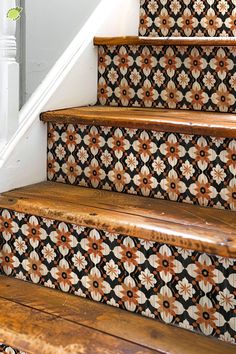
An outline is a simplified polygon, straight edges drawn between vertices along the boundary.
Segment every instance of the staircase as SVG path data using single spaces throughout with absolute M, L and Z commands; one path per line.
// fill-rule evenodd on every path
M 48 156 L 47 165 L 48 181 L 3 193 L 0 197 L 0 290 L 0 300 L 3 308 L 2 319 L 13 310 L 13 302 L 19 305 L 19 317 L 2 320 L 5 338 L 2 342 L 27 352 L 39 353 L 33 343 L 31 330 L 41 315 L 59 316 L 54 300 L 59 299 L 73 303 L 74 308 L 92 306 L 91 315 L 103 310 L 98 328 L 79 312 L 72 316 L 65 307 L 60 313 L 63 328 L 70 332 L 71 321 L 77 323 L 77 330 L 97 342 L 96 350 L 91 348 L 91 341 L 81 341 L 76 334 L 71 341 L 54 342 L 49 330 L 43 324 L 35 335 L 42 337 L 47 346 L 45 354 L 58 348 L 67 354 L 72 347 L 75 352 L 96 353 L 97 348 L 104 352 L 152 353 L 234 353 L 236 336 L 236 153 L 236 31 L 236 10 L 233 1 L 170 1 L 141 0 L 139 37 L 95 38 L 94 43 L 98 48 L 98 102 L 96 106 L 79 107 L 41 113 L 41 120 L 48 125 Z M 22 328 L 26 317 L 21 313 L 30 306 L 37 315 L 28 317 L 32 326 L 24 332 Z M 126 336 L 115 324 L 124 317 Z M 96 330 L 104 332 L 104 339 L 97 334 Z M 45 288 L 54 288 L 67 294 L 63 294 Z M 107 319 L 115 325 L 110 331 Z M 111 349 L 107 343 L 111 340 L 115 341 Z M 145 327 L 147 335 L 140 340 Z M 164 332 L 168 334 L 169 341 L 165 340 Z M 133 343 L 126 351 L 128 341 Z M 24 280 L 34 284 L 26 284 L 19 280 Z M 89 327 L 91 332 L 86 332 L 84 327 Z M 178 341 L 184 335 L 184 342 Z M 17 340 L 12 340 L 12 332 Z

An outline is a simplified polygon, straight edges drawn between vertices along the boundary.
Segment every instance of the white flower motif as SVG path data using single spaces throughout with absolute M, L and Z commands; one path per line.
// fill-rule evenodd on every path
M 120 268 L 119 270 L 117 263 L 116 265 L 113 259 L 106 263 L 106 264 L 104 268 L 104 271 L 105 269 L 107 275 L 109 276 L 112 281 L 116 279 L 116 277 L 117 279 L 120 273 L 121 273 Z
M 113 159 L 111 155 L 108 151 L 109 150 L 105 150 L 102 154 L 101 157 L 101 159 L 102 163 L 106 166 L 104 167 L 109 167 L 111 164 Z
M 166 166 L 163 160 L 158 156 L 153 162 L 152 165 L 153 169 L 158 175 L 159 176 L 163 173 L 166 167 Z
M 217 184 L 219 184 L 225 180 L 226 174 L 224 171 L 224 169 L 218 164 L 212 169 L 211 173 L 213 180 L 215 180 Z
M 81 271 L 86 268 L 87 262 L 85 258 L 81 253 L 79 250 L 72 258 L 72 261 L 74 265 L 77 270 Z
M 21 236 L 17 238 L 14 243 L 14 246 L 16 250 L 19 254 L 19 255 L 23 255 L 25 252 L 27 248 L 25 241 L 23 240 Z
M 195 292 L 195 289 L 194 289 L 192 284 L 188 282 L 188 281 L 185 277 L 182 281 L 180 280 L 176 286 L 177 289 L 179 294 L 183 297 L 186 302 L 189 298 L 193 298 L 192 297 Z
M 187 160 L 188 161 L 185 161 L 182 165 L 180 169 L 184 177 L 188 180 L 192 177 L 193 177 L 195 170 L 192 164 Z
M 140 279 L 142 285 L 144 285 L 147 290 L 151 290 L 149 289 L 153 288 L 157 281 L 156 280 L 154 277 L 154 276 L 150 271 L 149 269 L 145 269 L 144 272 L 143 270 L 139 276 L 139 280 Z
M 48 244 L 47 245 L 43 247 L 42 253 L 47 261 L 49 263 L 50 263 L 55 259 L 56 255 L 55 251 L 54 250 L 51 246 L 52 245 Z
M 179 327 L 192 331 L 194 330 L 194 327 L 191 325 L 190 324 L 186 318 L 183 322 L 179 322 Z
M 216 298 L 219 302 L 219 305 L 223 307 L 226 312 L 229 312 L 230 310 L 235 308 L 236 304 L 236 300 L 233 293 L 232 295 L 226 287 L 223 291 L 220 291 Z
M 234 344 L 235 344 L 235 340 L 232 336 L 227 330 L 224 334 L 222 334 L 219 336 L 220 340 Z
M 87 161 L 89 156 L 85 148 L 83 147 L 81 147 L 78 151 L 78 155 L 79 161 L 83 164 Z
M 133 172 L 136 168 L 138 164 L 138 162 L 136 156 L 132 153 L 130 153 L 127 157 L 125 161 L 126 163 L 128 168 Z

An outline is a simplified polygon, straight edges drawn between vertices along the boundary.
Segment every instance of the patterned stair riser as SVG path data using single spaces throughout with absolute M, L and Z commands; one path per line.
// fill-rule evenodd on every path
M 159 46 L 99 46 L 99 58 L 98 69 L 99 73 L 98 84 L 98 101 L 101 105 L 142 107 L 201 110 L 206 111 L 236 112 L 236 47 L 227 47 Z
M 111 234 L 104 231 L 43 218 L 19 213 L 5 209 L 0 211 L 0 236 L 3 241 L 0 262 L 4 274 L 63 291 L 118 307 L 198 332 L 235 343 L 236 335 L 236 316 L 234 312 L 236 301 L 234 296 L 236 279 L 236 259 L 228 259 L 158 243 L 150 242 L 118 234 Z
M 219 36 L 236 36 L 236 0 L 190 0 L 141 0 L 140 15 L 140 24 L 139 31 L 140 35 L 145 36 L 208 36 L 212 37 Z
M 146 196 L 221 208 L 236 210 L 236 139 L 229 139 L 157 132 L 124 128 L 117 128 L 74 125 L 62 125 L 50 123 L 48 135 L 48 180 L 76 185 Z
M 12 347 L 5 344 L 0 343 L 0 353 L 7 354 L 26 354 L 26 353 L 17 349 L 13 348 Z

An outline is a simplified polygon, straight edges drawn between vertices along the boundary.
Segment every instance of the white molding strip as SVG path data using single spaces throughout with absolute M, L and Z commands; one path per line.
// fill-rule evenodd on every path
M 0 134 L 0 144 L 3 145 L 7 143 L 18 127 L 19 103 L 19 66 L 16 60 L 16 22 L 7 18 L 8 9 L 9 10 L 17 5 L 15 0 L 1 0 L 0 3 L 0 127 L 1 125 Z
M 12 138 L 2 151 L 0 155 L 0 192 L 25 185 L 42 181 L 46 179 L 46 127 L 39 120 L 39 114 L 43 111 L 68 107 L 87 105 L 96 103 L 97 95 L 97 51 L 93 44 L 93 38 L 95 35 L 108 36 L 137 35 L 138 30 L 139 8 L 139 0 L 102 0 L 84 26 L 59 59 L 40 86 L 39 86 L 20 112 L 19 120 L 20 124 L 18 129 Z

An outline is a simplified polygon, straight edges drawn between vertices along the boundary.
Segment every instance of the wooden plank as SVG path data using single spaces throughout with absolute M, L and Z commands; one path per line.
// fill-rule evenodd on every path
M 78 107 L 60 110 L 44 112 L 40 116 L 41 120 L 45 122 L 51 122 L 61 124 L 81 124 L 103 126 L 123 127 L 159 131 L 189 134 L 193 134 L 232 138 L 236 138 L 236 115 L 227 113 L 217 113 L 196 111 L 140 108 L 128 108 L 112 107 L 95 106 L 91 107 Z
M 4 193 L 0 197 L 0 208 L 6 208 L 20 212 L 41 216 L 55 220 L 59 220 L 83 226 L 92 227 L 110 232 L 114 232 L 158 242 L 162 242 L 172 245 L 232 258 L 236 257 L 236 212 L 201 207 L 182 203 L 176 203 L 168 201 L 135 196 L 100 190 L 91 189 L 50 182 L 41 183 Z
M 112 46 L 121 45 L 144 45 L 161 46 L 165 45 L 184 46 L 232 46 L 236 46 L 236 37 L 153 37 L 131 36 L 126 36 L 122 37 L 94 37 L 94 45 L 108 45 Z
M 210 353 L 219 354 L 230 354 L 235 353 L 235 346 L 230 345 L 223 342 L 184 330 L 173 326 L 167 325 L 155 320 L 149 319 L 112 307 L 50 289 L 41 287 L 8 277 L 0 277 L 0 298 L 4 298 L 23 305 L 55 316 L 59 319 L 63 319 L 76 324 L 82 325 L 131 342 L 152 350 L 156 350 L 161 353 L 178 354 L 206 354 Z
M 58 316 L 47 313 L 47 309 L 39 310 L 13 302 L 14 301 L 0 298 L 0 321 L 1 325 L 0 330 L 0 342 L 6 343 L 16 348 L 30 353 L 39 354 L 75 354 L 79 353 L 88 354 L 94 353 L 95 354 L 101 353 L 112 354 L 116 353 L 123 354 L 142 354 L 161 353 L 118 338 L 78 324 L 74 321 L 70 321 Z

